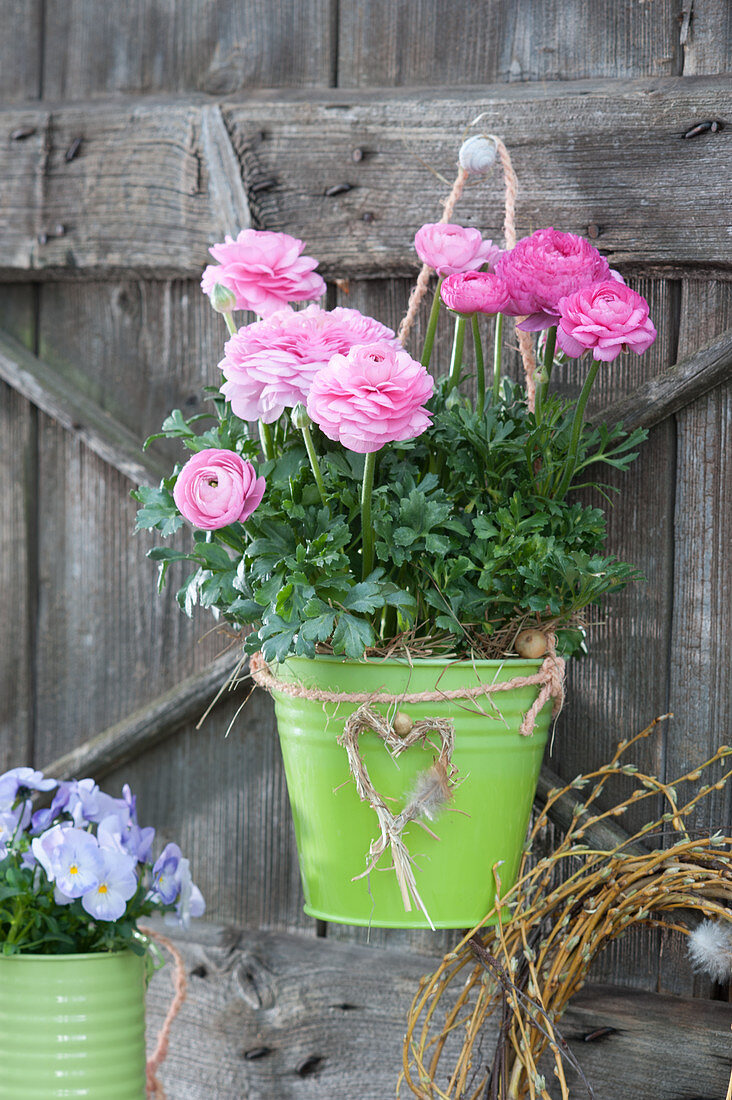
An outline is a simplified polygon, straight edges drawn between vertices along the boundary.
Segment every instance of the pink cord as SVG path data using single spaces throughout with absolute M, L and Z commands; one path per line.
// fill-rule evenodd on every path
M 146 1087 L 148 1100 L 166 1100 L 166 1095 L 157 1074 L 168 1053 L 170 1033 L 173 1022 L 187 997 L 187 980 L 184 960 L 180 953 L 168 938 L 147 927 L 140 927 L 140 931 L 165 948 L 172 956 L 175 963 L 174 982 L 174 995 L 157 1038 L 155 1049 L 146 1062 Z

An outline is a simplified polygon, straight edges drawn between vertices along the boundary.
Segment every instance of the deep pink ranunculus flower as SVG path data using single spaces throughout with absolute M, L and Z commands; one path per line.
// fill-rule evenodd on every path
M 433 379 L 419 362 L 413 360 L 407 352 L 395 349 L 387 343 L 378 342 L 352 348 L 347 355 L 335 354 L 327 366 L 316 375 L 308 396 L 307 409 L 311 418 L 329 438 L 358 453 L 368 453 L 376 451 L 389 442 L 413 439 L 423 433 L 431 422 L 431 415 L 423 406 L 432 395 L 434 387 Z
M 448 276 L 442 284 L 440 292 L 443 302 L 449 309 L 461 314 L 470 314 L 481 313 L 491 315 L 512 310 L 507 286 L 499 276 L 486 272 L 471 271 Z
M 557 324 L 559 316 L 558 304 L 560 299 L 584 287 L 609 278 L 610 267 L 607 260 L 586 240 L 576 235 L 546 228 L 518 241 L 512 250 L 504 253 L 496 263 L 496 272 L 505 281 L 517 315 L 528 315 L 519 327 L 527 331 L 537 331 Z
M 649 306 L 644 298 L 624 284 L 612 278 L 575 292 L 559 301 L 561 316 L 557 332 L 557 345 L 569 356 L 576 357 L 591 349 L 595 360 L 612 361 L 624 350 L 629 349 L 640 354 L 649 348 L 656 338 L 656 330 L 649 317 Z
M 184 465 L 177 478 L 173 493 L 177 509 L 194 527 L 204 530 L 216 530 L 237 521 L 244 521 L 252 514 L 261 501 L 265 490 L 265 479 L 257 476 L 252 464 L 230 450 L 208 448 L 197 453 Z
M 230 402 L 234 413 L 243 420 L 252 421 L 258 419 L 268 423 L 277 419 L 287 407 L 306 402 L 314 376 L 337 353 L 345 354 L 355 345 L 380 341 L 395 347 L 400 346 L 392 330 L 356 310 L 338 307 L 328 312 L 313 305 L 301 311 L 281 310 L 264 321 L 241 328 L 225 345 L 225 357 L 219 365 L 226 380 L 220 389 Z
M 241 231 L 235 239 L 227 235 L 225 242 L 216 244 L 209 250 L 220 266 L 210 265 L 204 269 L 201 285 L 204 292 L 209 295 L 218 282 L 233 291 L 236 297 L 236 309 L 253 311 L 264 318 L 291 302 L 317 299 L 325 293 L 326 287 L 323 278 L 314 271 L 319 261 L 301 254 L 304 247 L 303 242 L 285 233 L 247 229 Z
M 479 269 L 488 263 L 492 268 L 502 251 L 489 240 L 483 240 L 479 230 L 448 223 L 427 223 L 418 230 L 414 241 L 416 250 L 420 259 L 431 267 L 442 277 Z

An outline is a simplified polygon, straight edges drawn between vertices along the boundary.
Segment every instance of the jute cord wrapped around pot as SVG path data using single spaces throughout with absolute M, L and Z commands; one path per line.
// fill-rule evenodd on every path
M 395 733 L 394 724 L 371 709 L 375 705 L 397 706 L 456 700 L 473 701 L 502 692 L 533 686 L 539 687 L 537 698 L 523 717 L 519 732 L 524 736 L 532 736 L 537 716 L 547 702 L 553 701 L 553 717 L 557 716 L 563 703 L 565 661 L 556 654 L 554 637 L 549 637 L 547 655 L 536 673 L 502 682 L 484 683 L 458 689 L 395 694 L 383 692 L 336 692 L 313 688 L 279 679 L 274 675 L 261 653 L 251 655 L 249 671 L 254 682 L 265 690 L 316 702 L 357 704 L 357 708 L 348 719 L 338 741 L 346 750 L 350 769 L 360 798 L 370 804 L 378 819 L 381 834 L 370 843 L 366 871 L 354 876 L 355 880 L 369 875 L 387 849 L 391 850 L 393 865 L 406 912 L 411 911 L 413 902 L 422 910 L 430 926 L 434 927 L 418 891 L 414 874 L 414 863 L 403 836 L 404 828 L 414 820 L 436 838 L 422 818 L 432 818 L 449 802 L 457 780 L 457 770 L 453 764 L 454 727 L 451 719 L 432 717 L 414 723 L 404 737 Z M 440 742 L 439 755 L 431 767 L 421 774 L 412 797 L 401 812 L 393 814 L 371 781 L 358 745 L 360 735 L 368 729 L 376 732 L 394 759 L 419 741 L 426 749 L 429 735 L 438 735 Z

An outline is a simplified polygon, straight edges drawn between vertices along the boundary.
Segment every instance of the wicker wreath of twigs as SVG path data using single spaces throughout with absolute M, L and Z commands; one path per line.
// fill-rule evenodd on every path
M 610 763 L 551 792 L 531 831 L 517 881 L 486 918 L 497 916 L 496 926 L 473 929 L 444 960 L 434 974 L 422 980 L 409 1012 L 398 1093 L 405 1084 L 414 1096 L 428 1100 L 516 1100 L 525 1097 L 551 1100 L 540 1058 L 552 1066 L 563 1100 L 570 1100 L 564 1062 L 574 1065 L 587 1096 L 595 1096 L 557 1028 L 570 997 L 582 986 L 593 959 L 610 942 L 638 923 L 689 935 L 700 918 L 730 923 L 732 896 L 732 838 L 720 834 L 692 838 L 683 822 L 712 789 L 723 789 L 732 773 L 729 769 L 715 783 L 699 785 L 685 803 L 679 804 L 676 788 L 683 783 L 696 783 L 710 767 L 732 757 L 732 748 L 723 745 L 710 759 L 668 784 L 622 760 L 630 747 L 651 734 L 658 720 L 630 740 L 622 741 Z M 594 826 L 622 815 L 630 805 L 661 795 L 667 810 L 607 851 L 587 843 Z M 569 793 L 590 788 L 584 803 L 577 803 L 571 825 L 554 851 L 532 865 L 532 846 L 548 822 L 553 806 Z M 620 774 L 633 777 L 634 792 L 609 810 L 601 811 L 596 802 L 610 779 Z M 487 1066 L 481 1043 L 488 1040 L 487 1020 L 497 1017 L 498 1039 L 494 1056 Z M 644 847 L 646 838 L 664 832 L 664 847 L 655 851 Z

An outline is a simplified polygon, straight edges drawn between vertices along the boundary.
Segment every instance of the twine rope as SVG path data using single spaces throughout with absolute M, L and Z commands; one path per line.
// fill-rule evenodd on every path
M 450 799 L 455 785 L 457 770 L 452 763 L 454 744 L 454 725 L 450 719 L 429 718 L 415 723 L 404 737 L 397 736 L 391 723 L 364 703 L 347 719 L 343 734 L 336 740 L 346 751 L 350 767 L 360 799 L 368 803 L 377 815 L 381 834 L 370 843 L 366 869 L 351 880 L 356 881 L 369 875 L 387 849 L 391 850 L 393 866 L 406 912 L 411 912 L 413 902 L 424 914 L 433 931 L 434 926 L 417 888 L 413 867 L 414 863 L 403 836 L 404 829 L 412 821 L 434 816 Z M 393 759 L 413 745 L 421 741 L 423 749 L 430 747 L 428 736 L 435 733 L 440 741 L 439 755 L 430 768 L 419 777 L 418 784 L 404 809 L 394 815 L 373 785 L 358 745 L 360 734 L 373 730 L 383 741 Z M 421 825 L 436 839 L 436 835 L 420 820 Z
M 281 680 L 274 675 L 260 652 L 251 655 L 249 671 L 256 684 L 271 693 L 276 692 L 292 697 L 327 703 L 348 703 L 373 705 L 412 704 L 453 700 L 477 700 L 482 697 L 529 686 L 540 686 L 538 696 L 524 716 L 519 731 L 524 737 L 532 734 L 538 713 L 549 700 L 553 700 L 553 717 L 557 716 L 563 704 L 565 661 L 556 654 L 554 637 L 549 634 L 547 654 L 538 672 L 525 676 L 518 676 L 506 681 L 478 684 L 474 686 L 446 690 L 436 689 L 425 692 L 405 692 L 399 695 L 386 692 L 333 692 Z
M 510 250 L 516 245 L 515 214 L 518 186 L 518 181 L 507 146 L 497 134 L 486 134 L 481 135 L 494 143 L 503 169 L 505 198 L 503 231 L 506 248 Z M 424 262 L 409 298 L 407 311 L 399 326 L 397 337 L 404 347 L 411 332 L 421 304 L 428 290 L 430 276 L 433 269 Z M 528 406 L 530 411 L 534 411 L 536 388 L 535 380 L 536 362 L 532 340 L 528 333 L 515 329 L 525 374 Z M 442 201 L 443 212 L 440 223 L 448 223 L 463 192 L 468 176 L 467 172 L 461 165 L 449 195 Z M 483 116 L 479 115 L 468 128 L 476 125 Z
M 157 1037 L 155 1048 L 146 1063 L 146 1089 L 148 1100 L 166 1100 L 166 1094 L 156 1073 L 167 1057 L 172 1024 L 187 997 L 187 980 L 184 960 L 180 953 L 169 939 L 155 930 L 140 926 L 139 931 L 166 949 L 171 955 L 175 964 L 174 981 L 174 994 L 163 1023 Z

